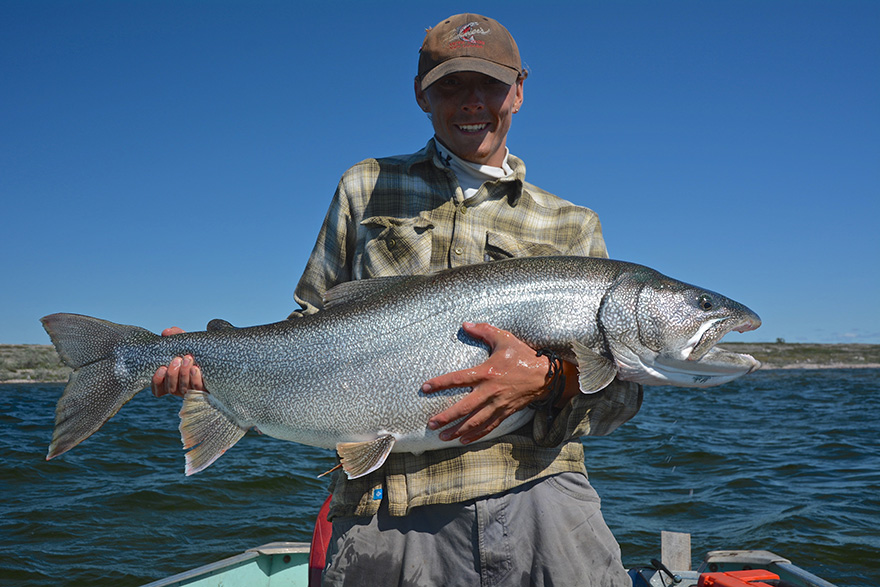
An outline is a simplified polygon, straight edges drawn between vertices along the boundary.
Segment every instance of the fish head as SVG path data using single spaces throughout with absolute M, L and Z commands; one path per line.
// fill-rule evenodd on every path
M 757 314 L 744 305 L 715 292 L 674 280 L 652 271 L 643 274 L 626 286 L 630 291 L 624 295 L 632 314 L 629 320 L 630 330 L 615 339 L 612 333 L 606 329 L 608 345 L 618 365 L 620 378 L 650 385 L 670 385 L 690 387 L 705 387 L 721 384 L 757 369 L 761 364 L 750 356 L 730 352 L 714 347 L 730 331 L 746 332 L 758 328 L 762 322 Z

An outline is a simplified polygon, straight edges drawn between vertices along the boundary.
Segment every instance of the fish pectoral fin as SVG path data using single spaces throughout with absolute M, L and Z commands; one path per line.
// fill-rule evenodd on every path
M 180 419 L 179 428 L 184 449 L 188 449 L 186 456 L 186 476 L 191 475 L 205 469 L 243 437 L 247 430 L 235 422 L 224 412 L 210 402 L 210 394 L 200 391 L 191 390 L 186 393 L 179 415 Z
M 390 453 L 395 442 L 394 435 L 387 434 L 370 441 L 338 443 L 336 449 L 341 459 L 341 466 L 350 480 L 369 474 L 382 466 Z
M 579 384 L 581 392 L 586 394 L 595 393 L 608 386 L 618 373 L 617 365 L 613 360 L 599 354 L 579 342 L 574 342 L 572 346 L 578 362 L 579 376 Z

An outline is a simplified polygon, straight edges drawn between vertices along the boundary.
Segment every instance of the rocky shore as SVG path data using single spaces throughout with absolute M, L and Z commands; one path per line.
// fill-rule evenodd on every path
M 824 344 L 802 343 L 753 343 L 723 342 L 720 347 L 736 352 L 750 354 L 763 363 L 761 369 L 808 369 L 831 368 L 880 368 L 880 345 L 868 344 Z M 65 382 L 71 370 L 61 363 L 52 345 L 0 345 L 0 383 L 43 382 Z
M 839 344 L 793 343 L 778 342 L 774 343 L 751 343 L 723 342 L 717 346 L 730 351 L 752 355 L 762 363 L 761 369 L 807 369 L 830 368 L 880 368 L 880 345 L 872 344 L 857 344 L 843 343 Z

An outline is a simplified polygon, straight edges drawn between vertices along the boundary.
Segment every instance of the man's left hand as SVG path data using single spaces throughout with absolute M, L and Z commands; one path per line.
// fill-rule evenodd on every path
M 428 393 L 451 388 L 471 387 L 473 391 L 446 410 L 431 418 L 427 426 L 433 430 L 441 428 L 459 419 L 465 419 L 440 434 L 441 440 L 452 440 L 460 438 L 463 445 L 478 440 L 496 428 L 505 419 L 515 412 L 526 407 L 529 403 L 548 394 L 549 359 L 544 356 L 536 356 L 536 351 L 510 333 L 485 323 L 476 324 L 465 323 L 462 328 L 467 334 L 488 344 L 490 348 L 490 356 L 485 362 L 473 368 L 454 372 L 433 378 L 424 383 L 421 391 Z

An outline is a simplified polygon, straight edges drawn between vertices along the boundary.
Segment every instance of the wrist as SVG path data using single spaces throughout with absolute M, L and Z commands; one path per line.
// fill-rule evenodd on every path
M 548 362 L 548 369 L 544 387 L 540 396 L 529 404 L 529 408 L 538 409 L 546 407 L 555 408 L 563 397 L 566 389 L 566 378 L 563 359 L 556 352 L 549 349 L 541 349 L 536 352 L 537 357 L 546 357 Z

